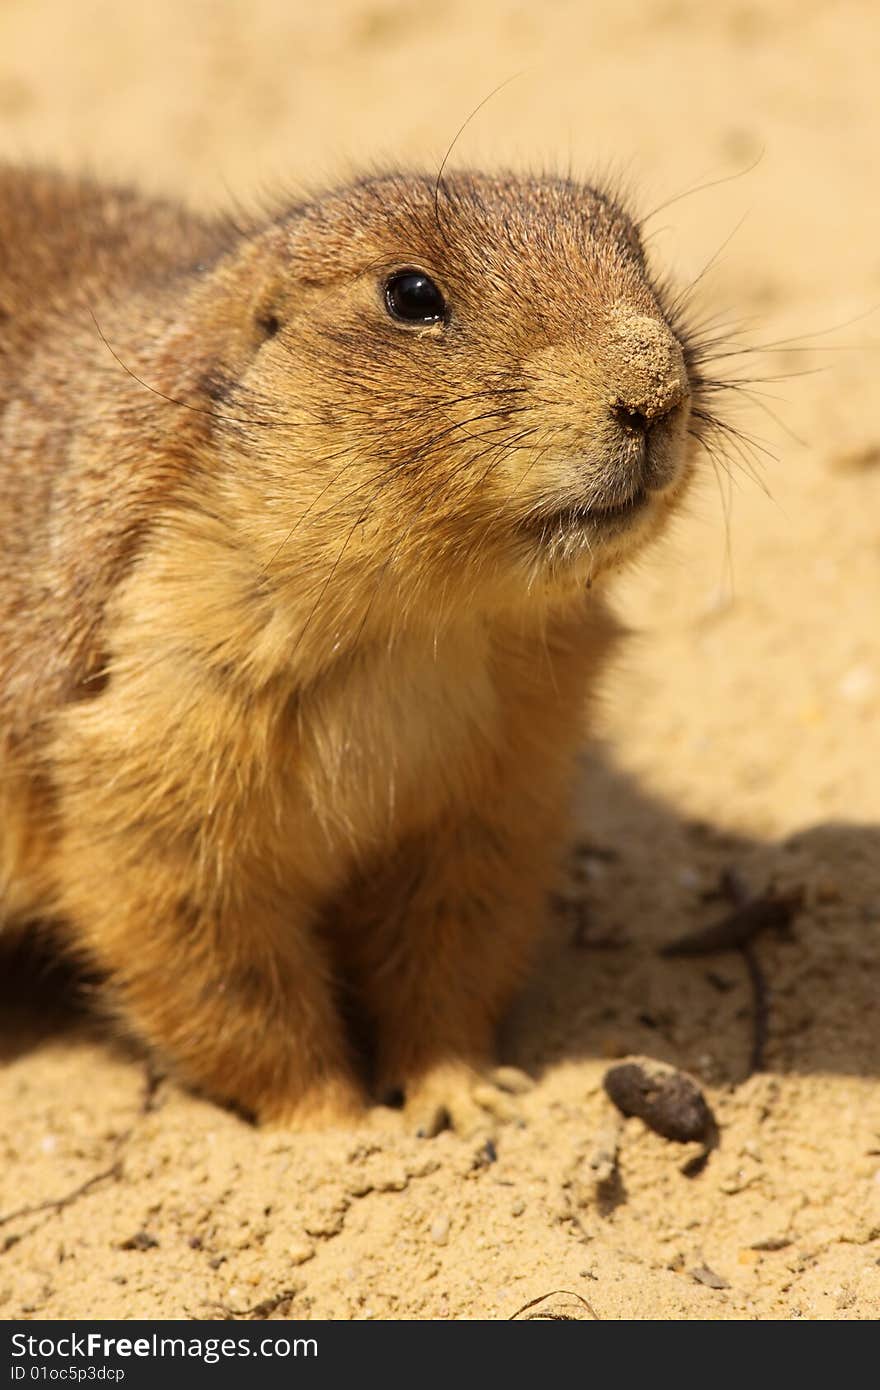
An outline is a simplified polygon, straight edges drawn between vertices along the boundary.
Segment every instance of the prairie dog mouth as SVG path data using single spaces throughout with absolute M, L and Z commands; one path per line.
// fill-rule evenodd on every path
M 649 493 L 647 488 L 641 487 L 629 498 L 623 502 L 596 508 L 575 509 L 583 511 L 584 520 L 601 523 L 625 518 L 634 515 L 645 507 L 649 499 Z
M 604 531 L 619 531 L 630 521 L 647 510 L 651 502 L 651 494 L 647 488 L 642 487 L 623 502 L 597 506 L 574 505 L 535 513 L 522 524 L 532 534 L 548 537 L 561 531 L 583 530 Z

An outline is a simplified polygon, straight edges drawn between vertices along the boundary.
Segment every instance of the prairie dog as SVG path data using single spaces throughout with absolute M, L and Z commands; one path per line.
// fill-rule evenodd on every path
M 6 923 L 51 920 L 106 979 L 107 1001 L 185 1082 L 266 1122 L 297 1126 L 352 1122 L 371 1099 L 402 1089 L 413 1128 L 432 1133 L 445 1117 L 466 1130 L 476 1119 L 473 1089 L 491 1063 L 494 1027 L 526 968 L 555 864 L 565 848 L 571 784 L 591 691 L 617 635 L 602 596 L 605 579 L 665 526 L 694 468 L 690 445 L 701 387 L 697 356 L 647 268 L 636 223 L 603 191 L 552 177 L 397 174 L 368 178 L 239 226 L 126 191 L 32 171 L 0 174 L 0 896 Z

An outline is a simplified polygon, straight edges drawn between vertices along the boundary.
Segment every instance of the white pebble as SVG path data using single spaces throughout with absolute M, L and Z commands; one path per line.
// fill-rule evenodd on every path
M 450 1227 L 450 1222 L 448 1217 L 444 1215 L 436 1218 L 431 1225 L 430 1232 L 431 1238 L 436 1244 L 445 1245 L 448 1239 Z

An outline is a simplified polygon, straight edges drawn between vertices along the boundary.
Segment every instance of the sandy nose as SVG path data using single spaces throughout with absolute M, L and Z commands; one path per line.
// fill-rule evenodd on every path
M 609 353 L 610 381 L 613 391 L 608 400 L 610 410 L 619 424 L 627 430 L 643 433 L 681 405 L 688 395 L 688 378 L 680 344 L 662 319 L 623 309 L 612 310 L 608 345 Z

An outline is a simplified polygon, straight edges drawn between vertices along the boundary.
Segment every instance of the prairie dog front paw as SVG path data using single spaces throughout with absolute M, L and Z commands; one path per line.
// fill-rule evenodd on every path
M 480 1069 L 463 1063 L 446 1063 L 435 1067 L 407 1088 L 404 1114 L 407 1128 L 422 1137 L 433 1137 L 446 1127 L 465 1137 L 491 1136 L 501 1124 L 517 1122 L 521 1116 L 516 1097 L 532 1087 L 531 1079 L 515 1068 Z

